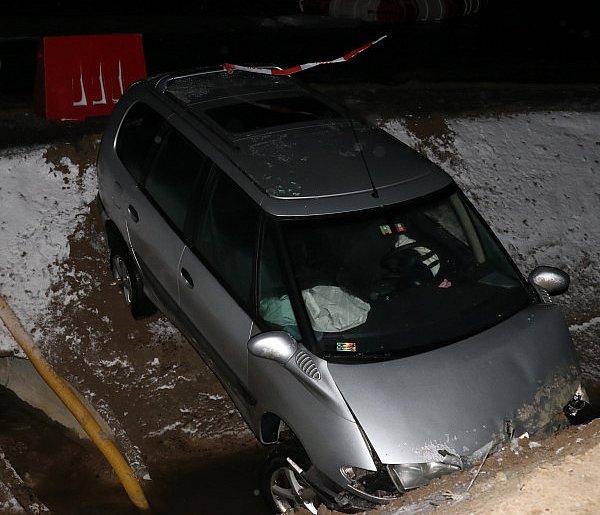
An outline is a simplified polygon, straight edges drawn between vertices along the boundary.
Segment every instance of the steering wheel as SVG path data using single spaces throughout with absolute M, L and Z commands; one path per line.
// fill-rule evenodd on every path
M 389 295 L 412 286 L 421 286 L 431 284 L 434 280 L 434 276 L 431 270 L 427 265 L 423 263 L 421 254 L 412 246 L 394 247 L 379 261 L 383 272 L 374 282 L 372 289 L 372 297 L 376 298 L 382 295 Z

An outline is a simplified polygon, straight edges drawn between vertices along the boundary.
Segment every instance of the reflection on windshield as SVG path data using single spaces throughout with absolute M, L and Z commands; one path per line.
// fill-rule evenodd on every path
M 454 341 L 488 328 L 518 311 L 529 301 L 529 296 L 518 274 L 487 229 L 456 193 L 440 199 L 406 209 L 385 209 L 360 215 L 330 217 L 325 219 L 288 222 L 284 228 L 295 276 L 315 337 L 317 347 L 314 351 L 325 356 L 399 355 Z

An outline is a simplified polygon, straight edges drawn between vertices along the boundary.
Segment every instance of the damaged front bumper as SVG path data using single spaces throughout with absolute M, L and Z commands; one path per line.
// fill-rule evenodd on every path
M 431 480 L 456 471 L 462 470 L 462 466 L 454 464 L 449 464 L 441 462 L 429 462 L 425 463 L 417 463 L 393 465 L 387 465 L 387 470 L 399 492 L 403 492 L 412 489 L 427 485 Z
M 568 402 L 563 411 L 567 418 L 572 422 L 576 422 L 577 418 L 589 405 L 589 398 L 584 388 L 580 384 L 577 390 L 572 399 Z
M 312 467 L 307 471 L 303 471 L 294 463 L 296 471 L 329 508 L 347 512 L 360 511 L 391 502 L 410 490 L 427 485 L 430 481 L 451 473 L 467 469 L 485 461 L 488 455 L 499 451 L 508 442 L 516 438 L 512 421 L 506 420 L 504 434 L 500 435 L 469 456 L 457 456 L 440 450 L 440 461 L 434 461 L 417 463 L 385 464 L 377 462 L 377 471 L 370 471 L 350 466 L 341 467 L 340 473 L 348 481 L 343 490 Z M 563 427 L 573 423 L 577 423 L 577 419 L 589 404 L 589 400 L 584 388 L 580 385 L 573 396 L 563 408 Z

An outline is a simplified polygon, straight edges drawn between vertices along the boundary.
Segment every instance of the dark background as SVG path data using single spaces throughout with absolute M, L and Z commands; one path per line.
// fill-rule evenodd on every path
M 345 64 L 318 68 L 303 74 L 302 79 L 317 82 L 371 82 L 385 84 L 469 82 L 569 84 L 580 83 L 600 83 L 600 3 L 596 0 L 558 1 L 490 0 L 480 14 L 436 22 L 410 23 L 391 25 L 371 24 L 300 14 L 297 2 L 289 0 L 226 1 L 202 0 L 193 3 L 176 0 L 150 7 L 144 2 L 100 2 L 87 0 L 39 1 L 3 4 L 0 22 L 0 102 L 25 101 L 32 95 L 39 38 L 46 35 L 64 35 L 139 32 L 143 34 L 148 73 L 232 62 L 241 63 L 271 63 L 283 66 L 334 58 L 383 34 L 390 35 L 383 43 Z

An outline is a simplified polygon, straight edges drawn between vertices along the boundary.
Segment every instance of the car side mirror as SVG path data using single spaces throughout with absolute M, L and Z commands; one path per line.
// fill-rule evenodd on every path
M 544 289 L 552 296 L 561 294 L 566 292 L 570 283 L 570 278 L 567 273 L 557 268 L 548 266 L 537 266 L 529 275 L 529 281 L 533 284 Z
M 275 361 L 283 365 L 285 365 L 296 352 L 298 345 L 294 338 L 284 331 L 273 331 L 257 335 L 251 338 L 248 343 L 248 352 L 254 356 Z

